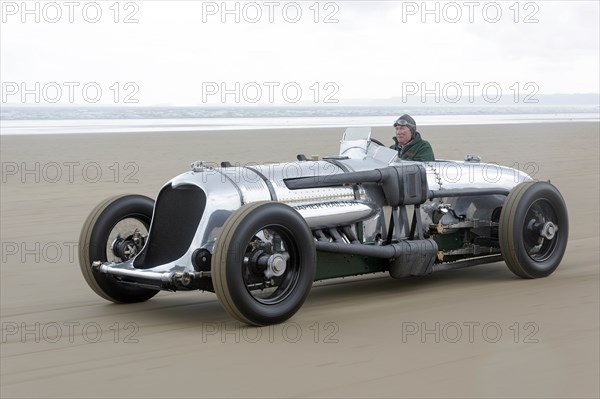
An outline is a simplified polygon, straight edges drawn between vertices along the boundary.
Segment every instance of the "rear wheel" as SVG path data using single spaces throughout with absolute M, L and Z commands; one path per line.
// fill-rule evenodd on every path
M 518 276 L 524 278 L 537 278 L 549 276 L 559 265 L 565 252 L 568 239 L 568 218 L 566 206 L 560 193 L 553 185 L 547 182 L 523 182 L 516 186 L 509 194 L 501 211 L 499 229 L 499 238 L 502 255 L 510 270 Z
M 121 195 L 107 199 L 94 208 L 86 220 L 81 232 L 79 242 L 79 262 L 82 273 L 89 286 L 100 296 L 110 301 L 118 303 L 128 303 L 141 302 L 149 299 L 158 293 L 158 290 L 129 286 L 118 282 L 115 277 L 94 270 L 91 265 L 95 261 L 105 262 L 110 261 L 120 263 L 132 258 L 142 249 L 149 230 L 155 201 L 147 197 L 139 195 Z
M 257 202 L 243 206 L 232 214 L 225 223 L 216 244 L 212 259 L 211 269 L 215 292 L 225 309 L 234 317 L 242 322 L 254 325 L 264 325 L 280 323 L 294 315 L 304 302 L 312 286 L 316 268 L 316 254 L 313 236 L 308 226 L 300 214 L 287 205 L 273 202 Z

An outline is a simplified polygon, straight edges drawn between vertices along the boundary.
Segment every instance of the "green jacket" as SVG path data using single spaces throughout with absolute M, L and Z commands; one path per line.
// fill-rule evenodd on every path
M 397 137 L 393 136 L 394 143 L 395 144 L 389 147 L 398 151 L 398 157 L 403 160 L 426 162 L 433 161 L 435 160 L 434 154 L 430 143 L 422 139 L 420 133 L 416 131 L 414 138 L 406 145 L 402 149 L 398 145 Z

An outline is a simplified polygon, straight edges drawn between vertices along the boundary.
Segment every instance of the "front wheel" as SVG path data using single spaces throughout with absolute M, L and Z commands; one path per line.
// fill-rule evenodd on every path
M 110 261 L 119 263 L 131 259 L 142 249 L 150 227 L 154 204 L 154 200 L 140 195 L 120 195 L 107 199 L 94 208 L 86 220 L 81 232 L 79 242 L 79 263 L 84 278 L 93 291 L 103 298 L 116 303 L 131 303 L 145 301 L 157 294 L 159 290 L 148 289 L 126 285 L 117 281 L 115 277 L 97 271 L 92 268 L 92 262 L 97 261 L 105 262 Z
M 566 206 L 562 197 L 558 190 L 548 182 L 530 182 L 522 182 L 510 192 L 501 211 L 499 225 L 499 241 L 502 255 L 509 269 L 518 276 L 524 278 L 537 278 L 549 276 L 560 264 L 566 249 L 568 238 L 568 218 Z
M 304 302 L 312 286 L 316 268 L 316 251 L 313 237 L 310 229 L 300 214 L 287 205 L 268 201 L 248 204 L 233 212 L 224 224 L 214 250 L 211 267 L 214 289 L 222 305 L 235 318 L 245 323 L 253 325 L 266 325 L 280 323 L 288 319 L 297 312 Z

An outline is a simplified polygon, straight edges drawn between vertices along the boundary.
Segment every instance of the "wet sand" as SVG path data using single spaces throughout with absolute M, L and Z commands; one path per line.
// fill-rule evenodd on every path
M 343 128 L 134 134 L 98 134 L 1 137 L 2 182 L 1 191 L 1 321 L 2 325 L 0 397 L 511 397 L 596 397 L 600 396 L 599 277 L 599 127 L 597 123 L 573 123 L 432 127 L 419 128 L 441 159 L 463 159 L 465 154 L 479 154 L 482 160 L 518 168 L 558 186 L 569 209 L 570 239 L 565 257 L 556 272 L 545 279 L 523 280 L 514 276 L 503 262 L 397 281 L 383 274 L 317 283 L 303 307 L 289 322 L 274 327 L 250 328 L 233 321 L 211 293 L 160 293 L 146 304 L 116 305 L 106 302 L 89 289 L 78 270 L 76 246 L 80 229 L 89 211 L 105 197 L 123 193 L 138 193 L 154 197 L 166 180 L 189 169 L 191 161 L 257 163 L 294 160 L 297 154 L 336 155 Z M 374 137 L 391 145 L 392 127 L 374 129 Z

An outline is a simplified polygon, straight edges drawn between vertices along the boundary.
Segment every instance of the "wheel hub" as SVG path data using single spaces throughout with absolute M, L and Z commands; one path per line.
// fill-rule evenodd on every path
M 115 256 L 119 257 L 122 261 L 126 261 L 136 256 L 139 251 L 143 246 L 144 242 L 144 238 L 137 229 L 132 235 L 126 238 L 122 238 L 121 236 L 117 236 L 112 245 L 112 251 Z
M 263 249 L 258 249 L 244 258 L 244 264 L 248 265 L 251 268 L 253 275 L 261 281 L 267 281 L 275 277 L 280 277 L 285 273 L 287 266 L 287 262 L 290 257 L 289 253 L 285 252 L 270 253 Z
M 269 279 L 273 277 L 277 277 L 283 275 L 286 269 L 287 261 L 289 258 L 289 253 L 275 253 L 277 254 L 270 255 L 267 260 L 267 267 L 264 272 L 267 279 Z
M 553 239 L 558 229 L 556 225 L 550 221 L 544 224 L 540 233 L 541 236 L 549 240 Z
M 121 238 L 117 238 L 114 242 L 112 248 L 113 246 L 113 253 L 123 261 L 128 260 L 134 257 L 137 253 L 137 247 L 133 241 Z
M 555 236 L 558 230 L 558 226 L 551 221 L 543 222 L 538 222 L 534 219 L 531 219 L 527 225 L 527 229 L 532 236 L 532 238 L 537 236 L 541 238 L 546 238 L 544 239 L 552 240 Z

